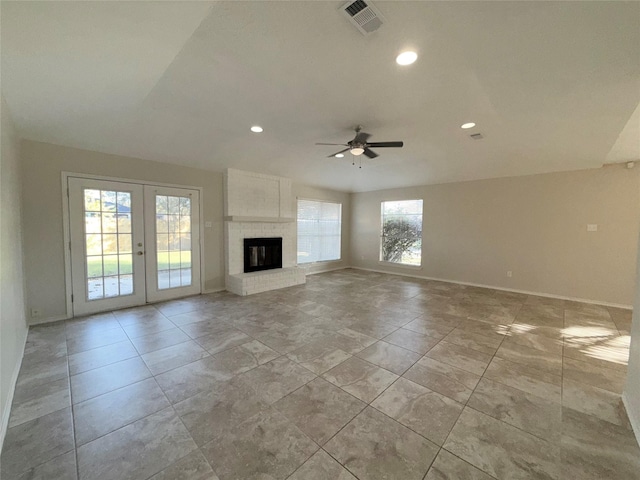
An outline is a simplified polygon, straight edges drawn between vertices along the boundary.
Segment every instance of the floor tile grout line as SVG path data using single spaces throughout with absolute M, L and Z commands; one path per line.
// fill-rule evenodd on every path
M 441 451 L 445 450 L 444 451 L 453 456 L 454 456 L 465 463 L 469 465 L 475 469 L 483 473 L 492 479 L 496 480 L 500 480 L 500 479 L 480 468 L 474 465 L 466 460 L 455 453 L 450 451 L 443 446 L 440 450 Z M 426 475 L 425 478 L 426 480 Z
M 207 458 L 202 451 L 200 446 L 195 440 L 191 434 L 190 430 L 187 427 L 182 418 L 175 408 L 174 404 L 170 400 L 167 396 L 154 377 L 153 378 L 154 382 L 159 390 L 161 391 L 165 399 L 174 413 L 193 442 L 196 446 L 196 450 L 200 451 L 204 458 L 207 463 L 212 470 L 217 475 L 213 467 Z M 195 449 L 179 459 L 175 460 L 172 464 L 168 466 L 164 469 L 159 472 L 155 473 L 148 478 L 150 478 L 168 468 L 172 465 L 176 463 L 188 455 L 192 454 Z
M 77 436 L 76 431 L 75 412 L 73 398 L 73 393 L 72 389 L 70 367 L 68 347 L 68 342 L 67 344 L 67 353 L 66 358 L 68 381 L 70 407 L 71 423 L 71 429 L 73 437 L 74 457 L 75 462 L 75 466 L 76 478 L 80 480 L 80 468 L 78 454 Z M 65 333 L 66 331 L 66 324 L 65 326 Z
M 444 446 L 447 442 L 452 432 L 459 421 L 461 415 L 464 410 L 468 408 L 477 412 L 488 416 L 499 422 L 512 427 L 516 428 L 521 431 L 530 435 L 534 435 L 513 425 L 491 416 L 472 407 L 468 405 L 482 379 L 485 378 L 486 371 L 489 365 L 495 357 L 500 347 L 505 340 L 507 336 L 505 334 L 502 339 L 498 348 L 492 357 L 476 385 L 467 399 L 464 404 L 464 408 L 460 413 L 457 420 L 454 423 L 447 436 L 443 442 L 441 449 L 445 449 L 445 450 L 450 453 Z M 470 463 L 472 465 L 476 468 L 494 478 L 495 478 L 483 469 L 476 466 Z M 518 314 L 516 314 L 513 321 L 509 325 L 509 326 L 513 325 Z M 520 309 L 523 308 L 521 304 Z
M 562 372 L 561 377 L 564 378 L 564 361 L 565 359 L 564 350 L 566 347 L 566 345 L 563 338 L 562 351 Z M 481 379 L 484 378 L 489 378 L 485 376 L 486 374 L 487 367 L 486 366 L 481 376 L 480 375 Z M 69 369 L 69 365 L 68 360 L 69 355 L 67 355 L 67 362 L 68 374 L 68 378 L 70 378 L 71 377 Z M 466 405 L 473 394 L 474 394 L 477 387 L 477 385 L 475 386 L 473 390 L 471 396 L 467 400 L 465 404 L 466 407 Z M 398 381 L 398 379 L 397 379 L 392 382 L 383 392 L 385 391 Z M 385 341 L 383 337 L 382 339 L 376 339 L 376 343 L 381 341 Z M 500 343 L 501 346 L 503 342 L 504 342 L 506 337 L 503 337 Z M 496 357 L 495 352 L 494 354 L 491 358 L 491 359 L 489 363 Z M 394 332 L 401 328 L 403 328 L 403 326 L 402 326 L 395 328 Z M 375 402 L 375 399 L 368 403 L 369 407 L 374 400 Z M 284 353 L 277 358 L 279 358 L 283 356 L 287 356 Z M 381 367 L 378 365 L 373 364 L 377 367 L 385 369 L 383 368 L 385 367 Z M 526 364 L 525 364 L 522 364 L 528 367 L 530 366 Z M 398 346 L 398 347 L 403 348 L 405 348 L 399 345 Z M 404 372 L 405 374 L 407 370 L 406 369 L 403 373 L 404 376 Z M 425 355 L 423 354 L 423 357 L 421 357 L 422 359 Z M 155 379 L 155 375 L 151 375 L 154 377 Z M 416 362 L 411 366 L 415 365 Z M 367 360 L 362 359 L 362 360 L 366 361 Z M 511 426 L 514 426 L 510 424 L 508 424 Z M 378 396 L 382 395 L 382 393 L 379 395 Z M 72 402 L 72 406 L 73 408 L 73 404 Z M 411 430 L 408 426 L 407 428 L 408 428 Z M 530 433 L 528 432 L 524 431 L 527 433 Z M 375 407 L 371 407 L 374 408 L 375 410 Z M 380 412 L 383 413 L 384 415 L 384 412 Z M 522 307 L 522 305 L 519 306 Z M 618 333 L 620 333 L 619 330 Z M 313 372 L 314 374 L 316 373 L 314 372 Z M 347 392 L 346 392 L 347 394 L 349 393 Z M 171 405 L 172 407 L 174 406 L 172 405 Z M 497 419 L 497 420 L 501 421 L 498 419 Z M 220 353 L 222 352 L 217 352 Z M 282 352 L 277 352 L 280 353 Z M 258 367 L 253 367 L 256 368 Z M 309 380 L 312 381 L 314 380 Z M 164 395 L 164 390 L 163 393 Z M 166 398 L 166 393 L 165 396 Z M 471 408 L 473 407 L 468 407 Z M 505 423 L 507 422 L 502 422 Z M 514 427 L 517 428 L 519 427 Z M 410 366 L 409 368 L 411 368 Z M 315 378 L 317 378 L 316 376 Z M 376 398 L 378 398 L 377 396 Z M 366 408 L 365 406 L 364 408 Z M 389 418 L 391 418 L 390 416 Z M 513 325 L 513 322 L 512 323 Z M 235 326 L 234 327 L 235 329 Z M 128 334 L 127 335 L 128 337 Z M 197 341 L 196 342 L 197 344 Z

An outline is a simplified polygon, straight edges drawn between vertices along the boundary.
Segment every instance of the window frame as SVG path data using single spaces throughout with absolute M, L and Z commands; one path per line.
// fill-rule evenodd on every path
M 423 248 L 424 234 L 423 230 L 424 226 L 424 198 L 408 198 L 410 199 L 384 200 L 380 200 L 380 219 L 379 242 L 379 252 L 378 263 L 382 265 L 394 266 L 404 268 L 418 270 L 422 269 L 423 263 Z M 420 218 L 421 216 L 420 237 L 420 257 L 419 264 L 415 264 L 396 262 L 383 259 L 383 247 L 384 237 L 383 233 L 385 214 L 384 208 L 386 203 L 397 202 L 414 202 L 419 200 L 421 204 Z M 411 216 L 416 214 L 407 214 Z
M 329 200 L 298 197 L 296 199 L 296 261 L 298 265 L 304 265 L 308 266 L 316 264 L 342 261 L 342 242 L 343 234 L 342 230 L 343 226 L 343 216 L 342 218 L 343 203 L 339 201 L 335 201 Z M 312 202 L 330 204 L 339 206 L 339 223 L 338 246 L 338 258 L 334 259 L 320 260 L 304 262 L 300 262 L 298 253 L 299 237 L 299 205 L 301 201 L 304 202 Z

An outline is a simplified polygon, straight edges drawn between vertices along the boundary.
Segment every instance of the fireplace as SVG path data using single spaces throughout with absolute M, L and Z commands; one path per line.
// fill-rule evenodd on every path
M 244 273 L 281 268 L 282 268 L 282 237 L 276 238 L 244 238 Z

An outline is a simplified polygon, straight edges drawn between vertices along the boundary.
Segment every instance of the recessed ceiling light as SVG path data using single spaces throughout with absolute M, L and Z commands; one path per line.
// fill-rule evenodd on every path
M 337 158 L 343 158 L 344 156 L 344 154 L 340 153 L 339 153 L 334 156 Z
M 462 130 L 463 129 L 467 129 L 472 128 L 476 126 L 476 124 L 472 122 L 468 122 L 470 123 L 465 123 L 461 125 Z
M 263 128 L 259 126 L 256 125 L 251 127 L 251 131 L 255 133 L 259 133 L 263 132 Z
M 397 56 L 396 61 L 399 65 L 409 65 L 415 62 L 416 61 L 418 56 L 416 52 L 410 51 L 406 51 L 404 52 L 403 52 Z

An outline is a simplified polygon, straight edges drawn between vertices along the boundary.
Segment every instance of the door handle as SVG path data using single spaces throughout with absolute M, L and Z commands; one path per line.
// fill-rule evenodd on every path
M 139 251 L 138 250 L 137 255 L 142 255 L 145 253 L 143 251 Z

